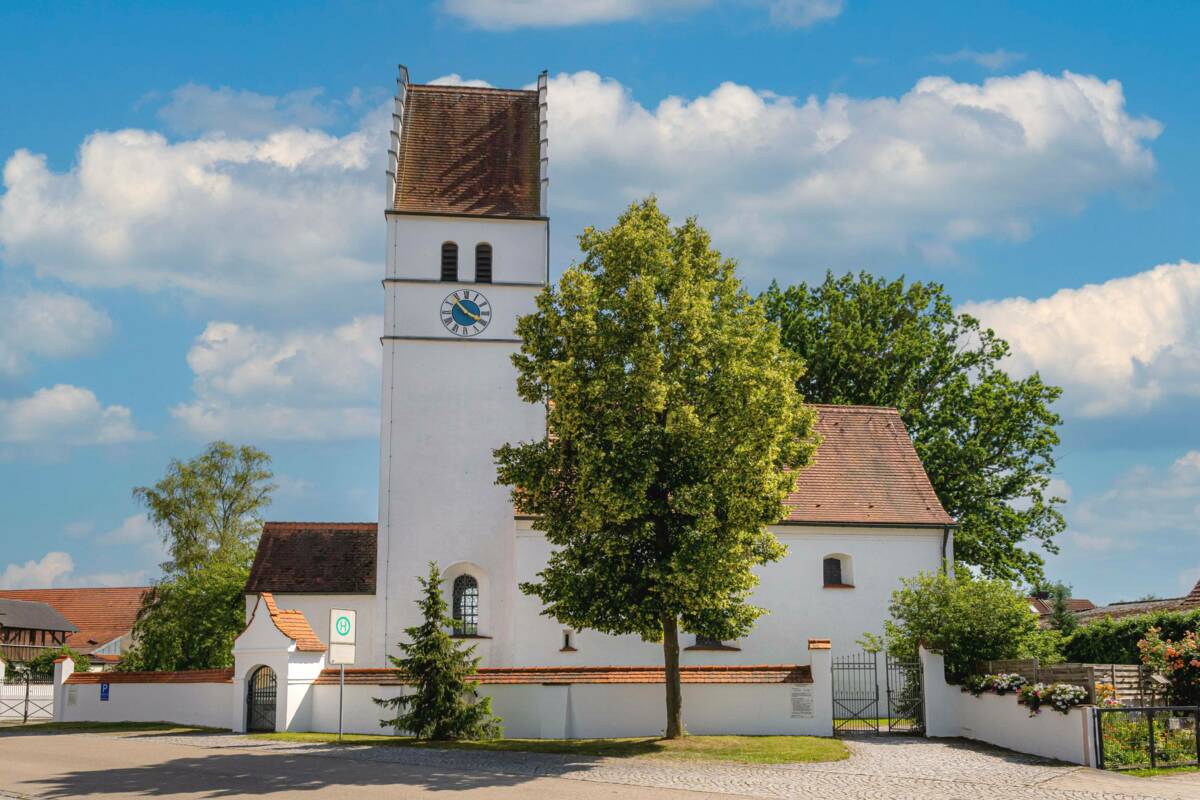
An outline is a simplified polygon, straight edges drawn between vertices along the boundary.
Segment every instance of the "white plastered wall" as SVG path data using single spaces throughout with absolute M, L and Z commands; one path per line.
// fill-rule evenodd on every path
M 356 658 L 354 666 L 372 667 L 381 665 L 381 656 L 375 642 L 374 616 L 376 609 L 376 598 L 374 594 L 279 593 L 273 593 L 278 608 L 298 610 L 303 613 L 317 637 L 328 646 L 329 628 L 329 614 L 332 609 L 346 609 L 356 611 L 358 632 L 356 647 Z M 246 619 L 248 624 L 259 596 L 247 593 L 246 598 Z
M 233 729 L 240 732 L 246 730 L 246 704 L 247 682 L 258 667 L 264 665 L 275 672 L 277 689 L 275 731 L 306 730 L 311 727 L 312 711 L 312 683 L 325 665 L 325 653 L 297 651 L 296 643 L 276 627 L 261 600 L 252 614 L 250 622 L 234 644 L 234 675 L 233 690 L 227 701 Z

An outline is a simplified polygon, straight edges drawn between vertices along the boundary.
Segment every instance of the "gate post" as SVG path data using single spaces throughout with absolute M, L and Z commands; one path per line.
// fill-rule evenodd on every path
M 62 656 L 54 661 L 53 686 L 53 718 L 56 723 L 66 721 L 67 693 L 65 682 L 73 674 L 75 666 L 74 661 L 68 656 Z
M 919 646 L 919 655 L 926 735 L 932 737 L 955 737 L 961 734 L 957 716 L 957 702 L 961 694 L 957 687 L 952 687 L 947 684 L 945 678 L 944 658 L 941 653 L 928 650 L 923 646 Z
M 813 705 L 814 715 L 822 714 L 827 716 L 815 718 L 814 722 L 820 723 L 822 732 L 816 735 L 833 736 L 833 682 L 831 644 L 830 639 L 808 639 L 811 676 L 813 680 Z

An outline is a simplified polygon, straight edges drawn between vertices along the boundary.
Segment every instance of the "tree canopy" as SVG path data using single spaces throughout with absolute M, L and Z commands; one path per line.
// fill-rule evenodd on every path
M 1050 485 L 1061 418 L 1050 408 L 1062 390 L 1043 382 L 1037 373 L 1019 380 L 1002 369 L 1009 345 L 969 315 L 956 313 L 944 288 L 937 284 L 884 279 L 864 273 L 836 277 L 829 273 L 821 285 L 800 284 L 784 289 L 773 283 L 763 297 L 769 317 L 780 325 L 783 342 L 806 362 L 806 370 L 796 384 L 809 402 L 892 406 L 899 410 L 940 501 L 959 524 L 955 537 L 955 558 L 994 578 L 1036 580 L 1044 562 L 1037 549 L 1056 552 L 1054 537 L 1065 528 L 1058 497 L 1051 496 Z
M 735 265 L 711 247 L 709 236 L 692 218 L 674 229 L 652 198 L 631 206 L 608 231 L 587 228 L 580 238 L 584 259 L 538 296 L 536 312 L 519 320 L 518 392 L 527 402 L 547 404 L 547 436 L 540 441 L 506 445 L 496 451 L 500 482 L 513 487 L 513 499 L 556 548 L 538 579 L 520 587 L 545 603 L 545 613 L 568 625 L 663 642 L 667 683 L 667 737 L 682 734 L 678 629 L 719 640 L 744 636 L 764 611 L 747 602 L 756 581 L 753 567 L 780 558 L 786 551 L 765 526 L 783 518 L 782 502 L 793 481 L 786 470 L 807 463 L 815 444 L 813 412 L 805 407 L 795 385 L 802 375 L 802 362 L 780 345 L 778 331 L 736 278 Z
M 180 670 L 228 667 L 232 664 L 232 645 L 244 626 L 244 588 L 262 527 L 261 512 L 269 503 L 272 490 L 269 455 L 251 446 L 236 446 L 220 441 L 210 444 L 202 454 L 186 462 L 172 460 L 165 477 L 151 487 L 136 487 L 132 493 L 148 507 L 150 517 L 160 528 L 171 559 L 162 565 L 165 577 L 145 596 L 133 631 L 135 644 L 118 665 L 121 670 Z

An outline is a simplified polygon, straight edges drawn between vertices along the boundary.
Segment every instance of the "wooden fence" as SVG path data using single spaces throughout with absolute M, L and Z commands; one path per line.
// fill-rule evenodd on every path
M 1042 666 L 1037 659 L 1014 660 L 989 661 L 980 666 L 984 673 L 1017 673 L 1031 682 L 1053 683 L 1058 682 L 1082 686 L 1088 693 L 1088 703 L 1095 703 L 1095 686 L 1097 682 L 1113 685 L 1117 698 L 1124 706 L 1151 706 L 1161 703 L 1164 687 L 1154 679 L 1152 669 L 1143 665 L 1066 663 Z

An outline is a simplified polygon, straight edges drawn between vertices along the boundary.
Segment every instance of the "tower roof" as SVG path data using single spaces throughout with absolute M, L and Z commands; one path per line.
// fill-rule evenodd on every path
M 406 85 L 402 94 L 402 119 L 397 157 L 393 210 L 404 212 L 510 217 L 536 217 L 542 214 L 540 102 L 538 91 L 528 91 L 441 85 Z

